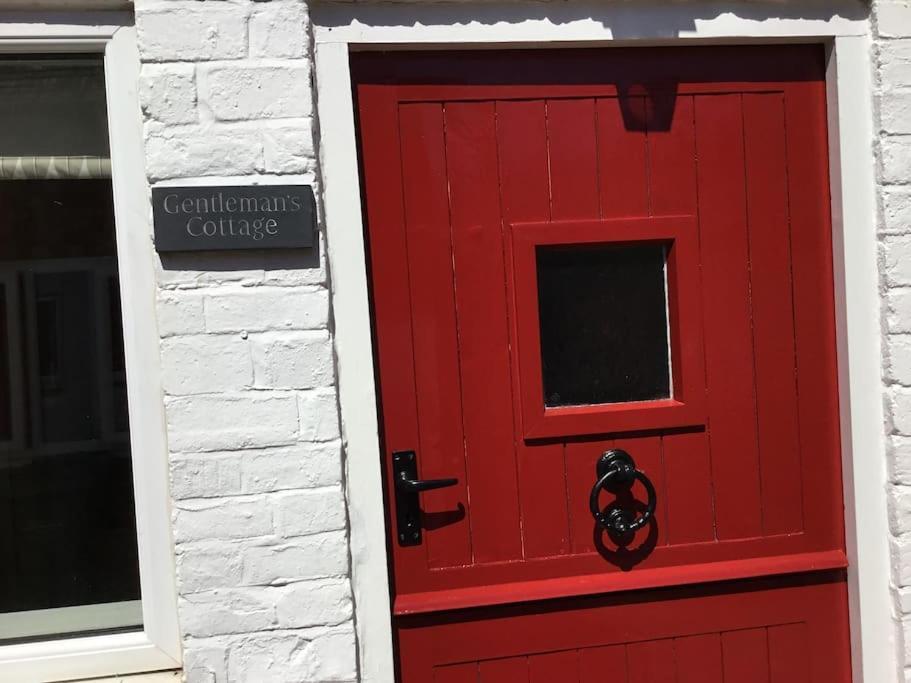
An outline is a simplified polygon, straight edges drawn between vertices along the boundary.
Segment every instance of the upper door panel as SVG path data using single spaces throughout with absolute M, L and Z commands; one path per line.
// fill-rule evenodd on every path
M 393 450 L 415 450 L 421 478 L 458 477 L 458 486 L 422 494 L 423 544 L 394 548 L 396 591 L 400 595 L 569 576 L 615 574 L 633 569 L 644 585 L 663 585 L 675 569 L 742 575 L 844 563 L 824 80 L 821 50 L 813 46 L 721 48 L 496 53 L 354 56 L 368 222 L 386 465 Z M 588 507 L 597 459 L 611 446 L 626 449 L 657 487 L 656 519 L 632 539 L 617 539 L 597 530 Z M 646 491 L 634 487 L 626 504 L 641 507 Z

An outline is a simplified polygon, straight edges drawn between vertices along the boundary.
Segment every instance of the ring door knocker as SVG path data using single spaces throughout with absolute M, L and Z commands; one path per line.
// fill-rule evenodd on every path
M 656 505 L 656 492 L 653 484 L 643 472 L 637 469 L 633 459 L 625 450 L 613 449 L 605 452 L 599 459 L 597 465 L 597 480 L 590 494 L 590 510 L 598 525 L 608 531 L 621 535 L 631 533 L 645 526 L 653 516 Z M 647 491 L 648 501 L 645 510 L 636 518 L 636 513 L 616 507 L 601 510 L 599 503 L 599 498 L 601 490 L 631 487 L 636 480 L 640 481 Z

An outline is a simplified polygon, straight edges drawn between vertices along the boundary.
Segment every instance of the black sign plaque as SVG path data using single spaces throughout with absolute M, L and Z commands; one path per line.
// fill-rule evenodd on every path
M 315 232 L 315 212 L 313 190 L 309 185 L 259 185 L 243 186 L 155 187 L 152 191 L 155 243 L 158 252 L 249 249 L 308 248 L 314 246 Z

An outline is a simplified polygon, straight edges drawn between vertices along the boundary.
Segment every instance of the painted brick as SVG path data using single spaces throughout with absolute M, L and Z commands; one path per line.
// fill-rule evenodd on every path
M 256 386 L 266 388 L 279 388 L 302 389 L 331 386 L 334 379 L 332 344 L 328 332 L 324 331 L 315 332 L 275 332 L 258 335 L 252 339 L 252 352 Z
M 886 380 L 907 386 L 911 386 L 911 335 L 902 334 L 900 335 L 888 335 L 886 339 L 886 355 L 885 360 Z
M 224 496 L 237 495 L 242 492 L 242 460 L 241 456 L 231 454 L 218 456 L 208 453 L 201 456 L 177 457 L 171 459 L 171 494 L 177 500 L 196 498 L 212 498 Z
M 223 392 L 243 389 L 251 386 L 253 382 L 253 362 L 249 343 L 238 335 L 176 336 L 163 341 L 161 347 L 163 369 L 162 374 L 163 388 L 167 394 L 176 395 Z
M 352 681 L 356 679 L 356 646 L 354 630 L 351 624 L 349 623 L 316 636 L 309 642 L 304 651 L 302 671 L 308 681 Z
M 905 534 L 911 532 L 911 487 L 896 485 L 889 485 L 889 494 L 890 504 L 889 508 L 890 520 L 890 526 L 893 534 L 898 535 Z
M 342 529 L 346 526 L 346 517 L 342 490 L 338 486 L 325 488 L 277 494 L 275 500 L 275 527 L 278 534 L 284 538 L 301 536 Z
M 296 439 L 298 430 L 298 419 L 296 399 L 290 395 L 261 392 L 249 392 L 237 394 L 220 394 L 170 398 L 166 402 L 169 436 L 169 445 L 172 451 L 184 452 L 274 446 L 290 444 Z
M 140 99 L 144 113 L 150 118 L 164 123 L 173 124 L 192 123 L 197 121 L 195 69 L 194 64 L 147 64 L 142 69 L 140 85 Z
M 902 37 L 911 35 L 911 6 L 906 2 L 882 1 L 877 4 L 878 36 L 886 38 Z
M 265 588 L 240 588 L 219 589 L 198 593 L 187 594 L 180 599 L 180 615 L 182 628 L 189 635 L 199 637 L 216 635 L 253 632 L 275 628 L 277 623 L 275 596 Z
M 271 506 L 260 498 L 222 499 L 217 500 L 187 501 L 179 502 L 173 516 L 175 541 L 179 543 L 198 540 L 226 540 L 255 537 L 271 534 L 273 529 L 273 516 Z
M 247 51 L 247 19 L 248 11 L 245 7 L 227 3 L 207 2 L 203 3 L 190 0 L 171 0 L 169 3 L 142 10 L 142 4 L 138 3 L 136 20 L 140 52 L 144 61 L 199 61 L 215 59 L 234 59 L 244 57 Z
M 328 325 L 328 297 L 325 290 L 317 289 L 256 287 L 239 290 L 220 290 L 206 297 L 204 304 L 206 327 L 209 332 L 322 329 Z
M 180 546 L 176 559 L 177 577 L 182 594 L 210 591 L 214 589 L 237 586 L 242 583 L 243 565 L 239 548 L 236 544 L 227 544 L 220 541 L 211 541 Z
M 889 466 L 889 476 L 891 481 L 906 485 L 911 485 L 911 438 L 894 435 L 887 437 L 887 454 Z
M 900 236 L 888 236 L 884 238 L 882 243 L 884 259 L 884 274 L 887 284 L 893 286 L 902 286 L 911 285 L 911 235 L 902 235 Z
M 356 681 L 357 673 L 342 474 L 342 458 L 329 310 L 325 244 L 322 234 L 316 250 L 167 254 L 157 263 L 159 328 L 167 420 L 180 623 L 184 642 L 184 672 L 189 683 Z M 168 180 L 190 185 L 206 177 L 216 182 L 254 183 L 259 174 L 294 175 L 285 182 L 310 182 L 319 190 L 310 60 L 308 3 L 296 0 L 248 1 L 135 0 L 143 70 L 139 96 L 145 120 L 146 173 L 151 183 Z
M 889 134 L 911 134 L 911 89 L 902 88 L 884 91 L 880 94 L 880 107 L 881 127 L 883 131 Z
M 249 585 L 285 584 L 303 579 L 313 579 L 337 576 L 342 577 L 346 576 L 349 568 L 348 559 L 347 536 L 343 530 L 300 538 L 278 546 L 256 546 L 248 548 L 243 555 L 243 582 Z
M 901 587 L 911 585 L 911 535 L 891 538 L 892 580 L 895 585 Z
M 300 582 L 272 590 L 280 591 L 280 599 L 276 600 L 277 621 L 280 628 L 296 628 L 340 624 L 352 618 L 353 612 L 349 583 L 347 579 L 327 579 L 323 580 Z
M 159 334 L 163 337 L 181 334 L 191 334 L 203 332 L 205 328 L 203 301 L 202 297 L 197 294 L 164 292 L 158 295 L 157 312 Z
M 340 438 L 337 398 L 334 389 L 320 389 L 301 393 L 299 397 L 300 431 L 300 438 L 309 441 L 331 441 Z
M 227 669 L 228 655 L 226 645 L 222 643 L 192 639 L 183 648 L 183 662 L 186 681 L 196 683 L 220 683 L 227 680 Z
M 898 233 L 911 231 L 911 190 L 904 187 L 888 187 L 881 192 L 881 200 L 883 216 L 882 227 L 883 231 Z
M 249 52 L 251 57 L 282 58 L 299 58 L 305 56 L 308 46 L 308 23 L 307 6 L 303 2 L 274 0 L 274 2 L 264 3 L 254 9 L 249 22 Z
M 328 486 L 341 483 L 341 443 L 337 441 L 325 443 L 299 443 L 291 447 L 253 451 L 244 454 L 241 464 L 242 489 L 244 493 L 259 493 Z
M 311 119 L 299 119 L 295 125 L 266 129 L 263 134 L 264 164 L 265 171 L 269 173 L 288 174 L 301 174 L 310 172 L 315 164 L 312 125 Z
M 254 174 L 263 168 L 263 147 L 260 135 L 256 131 L 229 125 L 204 124 L 168 128 L 150 125 L 146 140 L 146 169 L 151 181 L 197 176 L 230 176 Z
M 894 288 L 887 291 L 886 296 L 886 315 L 888 330 L 893 333 L 906 333 L 911 332 L 911 288 Z
M 302 634 L 291 631 L 257 634 L 237 639 L 231 643 L 228 655 L 228 671 L 225 681 L 267 683 L 286 683 L 295 679 L 288 675 L 293 672 L 296 676 L 301 670 L 300 665 L 308 642 Z
M 310 69 L 307 61 L 278 64 L 271 66 L 233 64 L 205 67 L 200 73 L 199 98 L 217 120 L 236 121 L 252 119 L 308 117 L 312 111 L 312 96 L 310 90 Z
M 882 90 L 911 86 L 911 40 L 891 40 L 879 42 L 877 51 L 879 76 Z
M 882 182 L 901 185 L 911 183 L 911 136 L 892 136 L 881 140 L 881 162 Z

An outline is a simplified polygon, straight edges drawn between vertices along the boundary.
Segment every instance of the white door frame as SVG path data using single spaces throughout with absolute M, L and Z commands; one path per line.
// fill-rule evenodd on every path
M 394 675 L 388 571 L 364 237 L 349 57 L 350 50 L 438 47 L 446 48 L 545 47 L 715 43 L 817 42 L 826 44 L 833 237 L 847 547 L 854 681 L 869 683 L 895 683 L 901 666 L 889 589 L 889 532 L 887 518 L 885 438 L 883 424 L 878 277 L 877 273 L 871 72 L 871 37 L 864 4 L 840 0 L 828 3 L 667 3 L 437 4 L 330 4 L 314 6 L 313 13 L 324 218 L 326 223 L 346 465 L 353 579 L 361 675 L 365 683 L 392 683 Z

